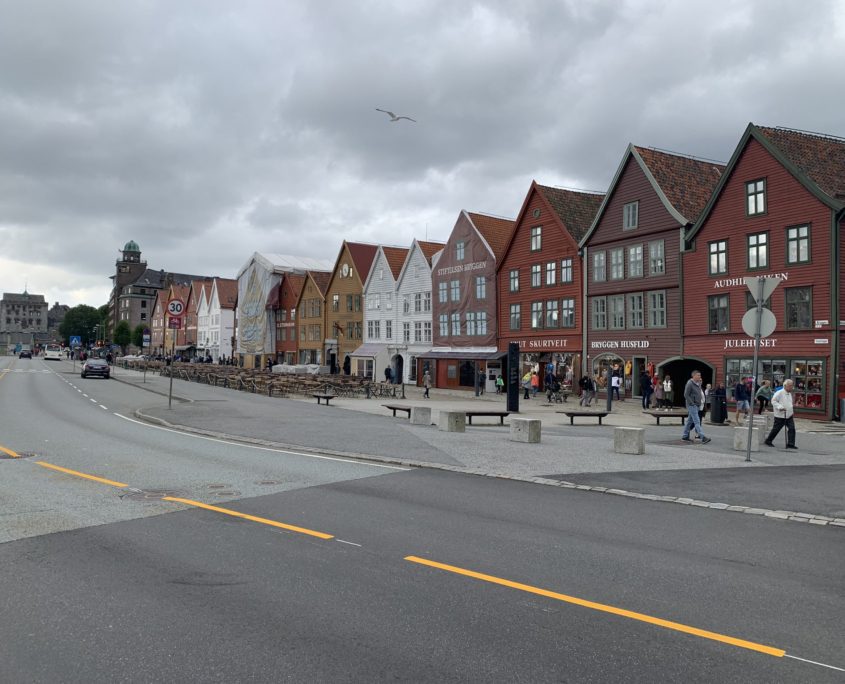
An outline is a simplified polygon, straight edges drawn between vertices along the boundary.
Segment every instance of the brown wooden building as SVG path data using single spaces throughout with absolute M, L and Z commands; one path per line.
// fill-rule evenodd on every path
M 298 339 L 296 350 L 298 364 L 313 364 L 326 365 L 323 353 L 326 325 L 326 308 L 325 303 L 327 290 L 331 277 L 331 272 L 325 271 L 310 271 L 306 272 L 298 299 L 294 307 L 296 318 L 296 328 Z
M 774 313 L 777 323 L 774 333 L 761 341 L 757 380 L 769 379 L 776 387 L 789 377 L 794 380 L 795 409 L 807 417 L 830 418 L 839 413 L 838 400 L 845 395 L 841 341 L 844 324 L 841 303 L 845 295 L 842 276 L 845 217 L 845 139 L 786 129 L 748 125 L 721 181 L 699 220 L 688 234 L 684 263 L 684 353 L 707 363 L 717 382 L 724 382 L 730 394 L 735 382 L 753 377 L 753 339 L 743 332 L 742 317 L 755 301 L 744 282 L 745 277 L 777 275 L 783 280 L 764 305 Z
M 495 376 L 501 373 L 503 353 L 498 350 L 496 287 L 496 268 L 514 228 L 514 221 L 482 214 L 462 211 L 445 246 L 432 267 L 432 295 L 433 341 L 431 351 L 418 356 L 420 378 L 427 368 L 431 373 L 433 387 L 474 389 L 478 372 L 484 372 L 488 390 L 494 387 Z
M 198 312 L 203 293 L 204 292 L 206 301 L 210 294 L 213 279 L 204 279 L 200 280 L 194 280 L 190 283 L 183 324 L 185 331 L 185 350 L 192 355 L 196 354 L 197 348 L 203 344 L 198 337 Z
M 624 389 L 627 396 L 640 394 L 640 375 L 645 370 L 662 378 L 668 373 L 678 383 L 683 376 L 689 377 L 688 360 L 683 358 L 682 331 L 683 327 L 681 251 L 683 232 L 692 226 L 704 208 L 724 170 L 724 165 L 678 154 L 629 145 L 589 231 L 581 241 L 586 274 L 586 331 L 584 372 L 597 376 L 600 390 L 607 386 L 613 364 L 624 370 Z
M 274 306 L 276 332 L 275 336 L 276 352 L 276 359 L 277 363 L 296 364 L 298 359 L 297 348 L 298 337 L 297 333 L 296 308 L 306 277 L 305 275 L 293 274 L 284 274 L 278 288 Z
M 344 241 L 337 257 L 326 296 L 326 326 L 324 343 L 325 355 L 325 364 L 330 366 L 332 373 L 341 372 L 348 375 L 352 372 L 351 355 L 362 345 L 364 316 L 363 305 L 363 285 L 369 274 L 379 245 Z
M 542 379 L 548 364 L 566 381 L 572 382 L 573 373 L 581 370 L 583 283 L 578 243 L 587 232 L 605 195 L 550 187 L 532 183 L 516 221 L 516 225 L 498 267 L 498 349 L 506 353 L 509 343 L 516 342 L 520 347 L 520 377 L 527 371 L 537 371 Z

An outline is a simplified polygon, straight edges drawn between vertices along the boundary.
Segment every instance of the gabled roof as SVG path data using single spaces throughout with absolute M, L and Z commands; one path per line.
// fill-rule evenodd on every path
M 417 240 L 417 243 L 422 253 L 431 266 L 432 259 L 434 255 L 445 247 L 445 243 L 428 241 L 423 241 Z
M 700 159 L 691 156 L 649 148 L 641 147 L 629 144 L 610 186 L 603 202 L 596 215 L 590 228 L 580 243 L 581 247 L 585 244 L 598 226 L 620 180 L 630 158 L 637 163 L 668 213 L 682 226 L 692 225 L 703 211 L 715 188 L 724 175 L 725 165 L 715 161 Z
M 393 276 L 394 280 L 398 280 L 402 267 L 409 252 L 408 248 L 382 246 L 381 248 Z
M 258 263 L 266 270 L 275 273 L 293 272 L 303 274 L 308 270 L 323 270 L 333 268 L 333 263 L 323 259 L 274 253 L 266 253 L 254 252 L 236 275 L 239 279 L 254 261 Z
M 712 209 L 751 138 L 756 140 L 800 183 L 821 202 L 835 211 L 841 211 L 845 206 L 845 139 L 836 137 L 784 128 L 762 127 L 749 123 L 709 201 L 686 237 L 688 245 L 694 239 Z
M 515 227 L 515 222 L 514 220 L 473 212 L 464 211 L 465 214 L 476 229 L 488 244 L 497 261 L 501 259 L 504 253 L 511 235 Z
M 306 277 L 310 277 L 324 299 L 332 276 L 332 271 L 313 271 L 309 270 Z
M 344 245 L 348 248 L 350 254 L 361 282 L 363 284 L 367 279 L 379 246 L 374 244 L 350 242 L 344 241 Z M 342 253 L 343 245 L 339 254 Z
M 238 293 L 238 283 L 236 279 L 216 278 L 215 281 L 219 305 L 221 309 L 236 309 Z
M 573 238 L 577 242 L 581 240 L 588 230 L 605 196 L 603 193 L 597 193 L 564 189 L 536 184 L 537 188 L 545 198 Z
M 290 288 L 293 294 L 294 300 L 298 300 L 305 280 L 306 275 L 292 274 L 285 274 L 283 281 L 283 287 L 286 285 Z

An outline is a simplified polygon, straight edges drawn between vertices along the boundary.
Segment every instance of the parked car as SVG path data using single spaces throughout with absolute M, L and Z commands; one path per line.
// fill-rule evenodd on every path
M 19 358 L 21 359 L 26 358 L 31 359 L 32 357 L 32 352 L 29 350 L 21 350 L 19 354 Z
M 84 362 L 81 372 L 81 377 L 86 378 L 90 376 L 98 376 L 106 379 L 110 379 L 110 367 L 104 359 L 96 358 L 90 358 Z

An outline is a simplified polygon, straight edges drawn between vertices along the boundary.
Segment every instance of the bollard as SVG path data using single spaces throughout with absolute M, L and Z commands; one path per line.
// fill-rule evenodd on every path
M 541 423 L 540 419 L 517 418 L 511 418 L 509 439 L 510 441 L 530 443 L 539 443 L 541 440 Z

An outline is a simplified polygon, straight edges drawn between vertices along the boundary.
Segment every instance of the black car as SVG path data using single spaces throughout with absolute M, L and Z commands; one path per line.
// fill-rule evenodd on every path
M 27 350 L 21 350 L 19 354 L 19 358 L 21 359 L 26 358 L 31 359 L 32 355 L 31 351 Z
M 81 374 L 82 379 L 91 376 L 98 376 L 106 379 L 110 379 L 110 367 L 105 360 L 97 358 L 92 358 L 85 361 L 82 367 Z

